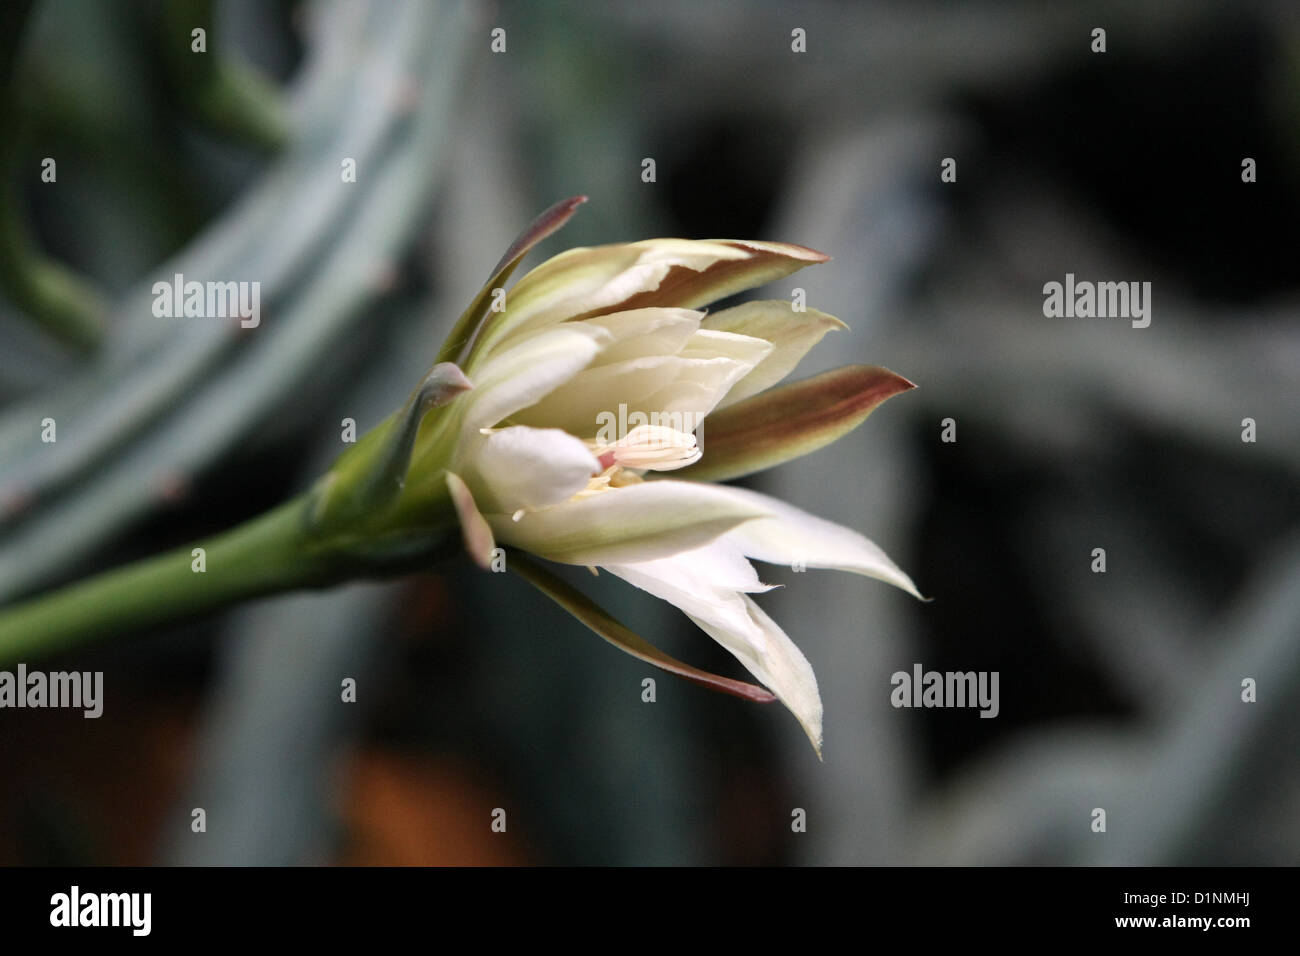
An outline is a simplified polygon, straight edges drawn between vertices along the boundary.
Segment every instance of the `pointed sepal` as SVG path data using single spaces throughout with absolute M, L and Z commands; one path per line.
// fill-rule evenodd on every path
M 465 550 L 480 568 L 488 570 L 491 564 L 492 554 L 496 547 L 492 531 L 486 520 L 478 509 L 471 491 L 460 477 L 455 473 L 448 471 L 446 477 L 448 488 L 461 528 Z
M 527 253 L 538 243 L 563 227 L 581 204 L 587 201 L 587 196 L 580 195 L 560 201 L 547 209 L 522 231 L 502 256 L 491 276 L 459 319 L 444 344 L 438 356 L 439 361 L 455 361 L 464 366 L 489 312 L 495 289 L 501 289 Z
M 886 399 L 915 387 L 913 383 L 885 368 L 853 364 L 806 379 L 770 389 L 708 415 L 698 435 L 702 457 L 697 463 L 674 473 L 674 477 L 707 481 L 725 481 L 770 468 L 820 449 L 857 427 Z

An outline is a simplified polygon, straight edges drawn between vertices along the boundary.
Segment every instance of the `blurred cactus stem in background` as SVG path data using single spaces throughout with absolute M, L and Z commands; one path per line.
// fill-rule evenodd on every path
M 104 339 L 108 301 L 90 280 L 43 253 L 29 228 L 15 184 L 32 178 L 18 169 L 33 107 L 8 94 L 0 100 L 0 127 L 6 131 L 0 146 L 0 291 L 17 307 L 16 314 L 33 323 L 52 339 L 80 353 L 95 351 Z M 154 39 L 179 105 L 218 135 L 268 151 L 279 150 L 288 140 L 289 120 L 283 97 L 274 84 L 255 69 L 227 55 L 191 56 L 192 52 L 204 53 L 213 28 L 212 0 L 176 0 L 161 6 Z M 0 14 L 0 86 L 10 86 L 15 77 L 20 43 L 34 4 L 27 0 L 14 0 Z M 41 166 L 41 177 L 52 176 L 52 167 Z
M 12 184 L 18 181 L 16 167 L 25 130 L 20 111 L 13 95 L 0 96 L 0 128 L 5 132 L 0 144 L 0 289 L 18 309 L 18 314 L 30 320 L 56 341 L 82 352 L 94 350 L 103 339 L 106 302 L 89 281 L 40 252 L 22 213 L 19 192 Z M 28 0 L 12 0 L 0 13 L 0 88 L 10 88 L 13 82 L 20 40 L 33 4 Z
M 227 56 L 190 56 L 213 32 L 213 0 L 172 0 L 161 7 L 159 47 L 178 96 L 194 115 L 217 133 L 266 149 L 275 149 L 284 145 L 288 136 L 288 119 L 282 98 L 274 85 L 253 68 Z

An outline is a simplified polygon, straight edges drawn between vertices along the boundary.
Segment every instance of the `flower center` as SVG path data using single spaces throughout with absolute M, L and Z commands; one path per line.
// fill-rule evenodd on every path
M 613 444 L 599 445 L 593 448 L 603 469 L 617 467 L 640 470 L 667 471 L 681 468 L 696 462 L 702 456 L 694 435 L 661 425 L 639 425 Z

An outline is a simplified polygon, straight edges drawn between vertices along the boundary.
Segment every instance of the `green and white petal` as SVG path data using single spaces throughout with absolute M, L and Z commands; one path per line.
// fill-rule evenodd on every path
M 696 548 L 726 533 L 745 521 L 761 516 L 764 512 L 728 493 L 727 489 L 704 484 L 664 480 L 605 490 L 520 516 L 517 521 L 508 515 L 487 515 L 498 540 L 559 563 L 594 566 L 653 560 Z
M 522 409 L 531 406 L 586 367 L 610 339 L 609 332 L 593 326 L 571 324 L 548 330 L 500 353 L 482 368 L 474 390 L 463 400 L 464 428 L 462 434 L 471 435 L 480 428 L 493 426 Z
M 747 259 L 752 254 L 731 244 L 674 239 L 657 239 L 638 242 L 571 249 L 537 266 L 506 293 L 506 310 L 493 318 L 476 346 L 471 368 L 495 347 L 515 336 L 569 319 L 658 305 L 677 306 L 683 303 L 649 301 L 623 306 L 645 291 L 657 289 L 674 270 L 697 274 L 720 262 Z
M 520 509 L 541 509 L 569 499 L 586 487 L 591 476 L 601 470 L 599 463 L 585 443 L 560 429 L 542 429 L 514 426 L 483 436 L 465 476 L 475 491 L 476 499 L 485 511 L 512 514 Z
M 703 268 L 674 267 L 653 286 L 607 308 L 594 310 L 579 317 L 611 311 L 651 306 L 697 308 L 788 275 L 808 265 L 829 261 L 829 257 L 812 249 L 791 244 L 735 240 L 702 240 L 699 245 L 711 248 L 725 247 L 742 254 L 738 257 L 734 255 L 721 256 Z M 677 242 L 683 240 L 655 240 Z
M 822 705 L 814 672 L 806 658 L 784 631 L 744 592 L 754 588 L 734 586 L 742 575 L 731 550 L 713 546 L 665 560 L 624 565 L 606 565 L 606 569 L 632 584 L 677 606 L 711 637 L 732 654 L 796 716 L 820 756 L 822 737 Z
M 795 312 L 789 300 L 765 300 L 747 303 L 709 315 L 703 321 L 702 328 L 756 337 L 770 342 L 774 347 L 770 354 L 730 391 L 719 407 L 724 407 L 774 385 L 791 373 L 803 358 L 829 331 L 847 329 L 846 325 L 835 317 L 813 309 Z

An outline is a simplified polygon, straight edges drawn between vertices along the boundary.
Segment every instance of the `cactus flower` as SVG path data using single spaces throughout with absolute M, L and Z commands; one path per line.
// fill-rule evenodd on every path
M 750 560 L 803 567 L 832 568 L 874 577 L 919 596 L 910 578 L 866 537 L 769 496 L 705 480 L 738 477 L 818 449 L 858 425 L 880 401 L 914 386 L 883 368 L 852 366 L 789 385 L 778 385 L 825 333 L 845 326 L 832 316 L 783 301 L 757 301 L 710 313 L 701 310 L 707 304 L 828 258 L 804 247 L 768 242 L 658 239 L 566 251 L 531 270 L 487 311 L 457 357 L 473 388 L 458 395 L 416 445 L 411 472 L 420 472 L 422 455 L 441 463 L 471 556 L 486 567 L 497 543 L 555 562 L 602 569 L 678 607 L 791 710 L 820 754 L 823 711 L 813 670 L 799 648 L 751 596 L 766 590 Z M 557 598 L 560 585 L 529 561 L 523 574 Z

